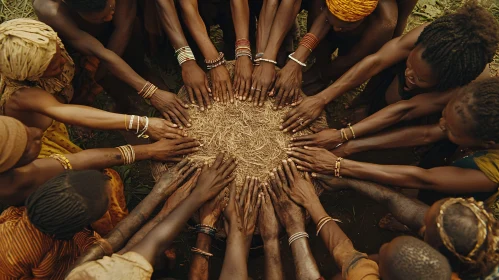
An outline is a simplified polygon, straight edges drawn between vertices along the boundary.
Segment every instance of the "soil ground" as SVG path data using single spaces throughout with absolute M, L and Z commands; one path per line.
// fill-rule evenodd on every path
M 378 225 L 379 220 L 386 214 L 386 210 L 375 202 L 351 191 L 341 191 L 336 193 L 324 193 L 321 197 L 321 201 L 329 214 L 343 221 L 340 226 L 352 240 L 357 250 L 371 254 L 377 253 L 382 244 L 389 241 L 399 234 L 380 229 Z M 133 209 L 150 191 L 154 183 L 150 173 L 150 163 L 146 161 L 127 166 L 114 168 L 120 173 L 124 182 L 127 201 L 129 209 Z M 161 270 L 155 274 L 154 279 L 165 279 L 169 277 L 177 279 L 187 279 L 187 275 L 191 258 L 190 249 L 195 243 L 195 234 L 186 230 L 175 240 L 176 259 L 168 265 L 168 269 Z M 83 148 L 91 148 L 117 146 L 126 143 L 124 135 L 114 132 L 90 131 L 74 127 L 70 129 L 72 140 Z M 454 0 L 420 0 L 409 20 L 407 30 L 440 16 L 443 12 L 456 9 L 462 1 Z M 339 271 L 322 242 L 313 233 L 315 229 L 314 225 L 309 224 L 307 229 L 310 234 L 310 244 L 316 260 L 322 274 L 326 279 L 330 279 Z M 416 160 L 411 150 L 392 150 L 388 151 L 365 153 L 354 157 L 359 160 L 387 164 L 413 164 Z M 172 92 L 177 92 L 181 85 L 181 78 L 179 69 L 168 54 L 154 59 L 156 69 L 161 72 L 163 79 Z M 10 19 L 21 17 L 34 17 L 29 7 L 31 0 L 0 0 L 0 22 Z M 344 117 L 344 107 L 360 90 L 356 90 L 328 106 L 327 111 L 331 125 Z M 264 258 L 261 249 L 254 249 L 250 254 L 248 269 L 251 279 L 263 279 Z M 223 260 L 224 250 L 224 242 L 214 242 L 213 247 L 214 256 L 210 262 L 210 279 L 218 279 Z M 294 266 L 287 242 L 284 237 L 281 241 L 283 263 L 286 275 L 285 279 L 294 279 Z M 107 95 L 103 95 L 95 101 L 95 106 L 105 109 L 112 109 L 113 105 L 111 100 Z M 482 2 L 499 19 L 499 7 L 495 0 L 483 0 Z M 300 35 L 305 35 L 306 13 L 301 12 L 297 20 Z M 153 108 L 142 103 L 137 104 L 141 113 L 151 116 L 156 114 Z M 220 30 L 213 26 L 212 31 L 212 37 L 214 41 L 220 44 Z M 495 72 L 498 68 L 499 56 L 496 55 L 495 63 L 491 66 Z

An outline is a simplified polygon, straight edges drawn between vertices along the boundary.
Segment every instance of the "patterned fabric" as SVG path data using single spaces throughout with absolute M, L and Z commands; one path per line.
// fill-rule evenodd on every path
M 378 0 L 325 0 L 326 4 L 329 10 L 332 14 L 338 18 L 343 21 L 350 22 L 355 22 L 363 19 L 371 14 L 376 8 L 378 4 Z
M 63 279 L 67 270 L 86 249 L 101 237 L 93 231 L 87 229 L 80 232 L 75 235 L 71 241 L 56 240 L 41 232 L 30 223 L 25 207 L 10 207 L 3 212 L 0 216 L 0 279 Z
M 142 280 L 151 279 L 153 268 L 147 260 L 139 254 L 134 252 L 128 252 L 122 255 L 114 254 L 110 257 L 105 256 L 103 259 L 86 263 L 76 268 L 68 275 L 67 280 L 88 280 L 92 279 L 99 280 L 118 280 L 127 279 Z

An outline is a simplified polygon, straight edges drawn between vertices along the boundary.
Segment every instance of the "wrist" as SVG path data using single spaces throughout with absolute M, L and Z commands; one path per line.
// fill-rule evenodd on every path
M 306 201 L 303 206 L 308 212 L 309 207 L 310 209 L 319 204 L 320 205 L 321 205 L 320 201 L 317 195 L 314 194 L 314 195 L 306 199 Z
M 135 153 L 135 157 L 136 161 L 138 161 L 152 159 L 154 153 L 152 150 L 154 144 L 149 144 L 145 145 L 138 145 L 132 146 L 133 149 Z
M 298 224 L 286 227 L 286 230 L 288 237 L 298 232 L 303 232 L 305 231 L 305 227 L 304 224 L 300 224 L 296 223 Z
M 185 62 L 181 65 L 182 70 L 187 69 L 192 67 L 197 66 L 197 64 L 195 60 L 189 60 Z

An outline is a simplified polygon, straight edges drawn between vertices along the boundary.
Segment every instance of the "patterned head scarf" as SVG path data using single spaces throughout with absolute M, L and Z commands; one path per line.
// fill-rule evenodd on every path
M 4 172 L 12 168 L 19 160 L 23 154 L 26 148 L 27 142 L 27 134 L 25 126 L 19 121 L 13 118 L 4 116 L 0 116 L 0 173 Z
M 74 71 L 74 65 L 71 59 L 65 50 L 62 43 L 53 29 L 44 23 L 30 19 L 15 19 L 0 24 L 0 107 L 3 107 L 4 103 L 14 92 L 23 87 L 39 87 L 50 93 L 54 94 L 60 91 L 70 83 L 73 77 Z M 68 62 L 60 77 L 50 78 L 41 78 L 47 68 L 56 52 L 57 43 L 61 49 L 61 53 Z
M 347 22 L 353 22 L 361 20 L 369 15 L 376 9 L 379 0 L 325 0 L 327 6 L 330 12 L 335 16 L 341 20 Z

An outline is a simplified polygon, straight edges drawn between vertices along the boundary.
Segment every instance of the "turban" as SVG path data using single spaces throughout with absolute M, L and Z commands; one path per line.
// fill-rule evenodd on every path
M 329 10 L 332 14 L 338 18 L 343 21 L 349 22 L 353 22 L 358 21 L 366 17 L 372 13 L 376 8 L 379 0 L 325 0 L 326 4 Z
M 23 154 L 26 148 L 27 142 L 27 134 L 25 126 L 19 121 L 13 118 L 4 116 L 0 116 L 0 173 L 4 172 L 12 168 L 19 160 Z

